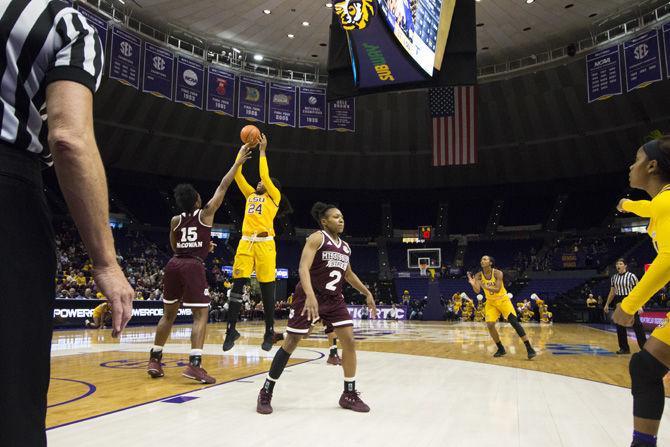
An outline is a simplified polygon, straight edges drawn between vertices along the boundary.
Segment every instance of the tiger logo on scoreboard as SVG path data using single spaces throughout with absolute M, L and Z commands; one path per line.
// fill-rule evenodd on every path
M 375 13 L 373 2 L 373 0 L 345 0 L 335 4 L 335 11 L 339 17 L 343 28 L 348 31 L 356 29 L 361 30 L 367 27 L 369 20 Z

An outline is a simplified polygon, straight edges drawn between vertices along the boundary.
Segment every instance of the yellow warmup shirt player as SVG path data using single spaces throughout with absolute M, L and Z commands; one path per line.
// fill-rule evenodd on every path
M 670 280 L 670 197 L 669 186 L 666 186 L 653 200 L 627 201 L 622 204 L 624 210 L 645 218 L 651 218 L 647 231 L 657 252 L 656 257 L 643 277 L 621 304 L 621 309 L 628 314 L 632 315 L 639 311 L 648 300 Z M 670 346 L 670 325 L 667 324 L 670 314 L 668 312 L 665 322 L 653 331 L 652 336 L 660 340 Z
M 517 315 L 511 300 L 507 296 L 507 292 L 503 284 L 501 284 L 501 288 L 497 293 L 493 293 L 484 287 L 482 287 L 486 298 L 485 310 L 486 322 L 497 322 L 501 314 L 506 320 L 510 314 Z M 495 271 L 493 268 L 490 278 L 486 278 L 484 272 L 480 273 L 480 277 L 482 286 L 493 287 L 497 286 L 497 280 L 495 276 Z
M 263 195 L 257 194 L 255 189 L 248 183 L 242 173 L 242 166 L 238 170 L 234 179 L 246 199 L 242 231 L 242 238 L 239 243 L 235 257 L 233 268 L 233 278 L 249 278 L 254 270 L 259 283 L 275 282 L 276 270 L 276 250 L 274 238 L 275 234 L 273 222 L 278 210 L 281 194 L 270 178 L 267 158 L 261 155 L 259 163 L 260 176 L 266 191 Z

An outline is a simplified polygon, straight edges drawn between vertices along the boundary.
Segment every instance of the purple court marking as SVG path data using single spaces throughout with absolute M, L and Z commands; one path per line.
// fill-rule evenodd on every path
M 203 387 L 198 389 L 176 394 L 171 396 L 163 397 L 142 403 L 111 411 L 104 413 L 54 426 L 46 429 L 48 431 L 86 421 L 127 410 L 172 398 L 185 395 L 194 391 L 198 391 L 215 387 L 235 382 L 239 380 L 247 379 L 253 377 L 266 374 L 270 371 L 264 371 L 236 379 L 232 379 L 227 381 Z M 306 360 L 286 367 L 288 368 L 319 360 L 325 357 L 324 353 L 307 349 L 302 350 L 319 354 L 318 358 Z
M 76 383 L 82 384 L 88 387 L 88 390 L 83 394 L 75 398 L 62 402 L 56 404 L 48 405 L 47 408 L 51 408 L 71 403 L 76 401 L 87 397 L 95 392 L 97 388 L 92 384 L 82 381 L 72 379 L 54 378 L 49 379 L 52 380 L 57 380 Z
M 164 400 L 161 402 L 168 403 L 174 403 L 179 404 L 191 401 L 192 400 L 198 399 L 198 397 L 188 396 L 178 396 L 168 399 Z

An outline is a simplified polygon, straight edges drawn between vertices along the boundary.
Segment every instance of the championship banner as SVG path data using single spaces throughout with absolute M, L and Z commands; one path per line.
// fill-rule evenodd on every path
M 326 89 L 301 87 L 299 94 L 299 127 L 301 128 L 326 130 Z
M 235 74 L 218 68 L 210 64 L 208 71 L 207 96 L 206 110 L 214 112 L 221 115 L 234 116 Z
M 173 100 L 173 80 L 174 54 L 164 48 L 145 41 L 144 47 L 143 84 L 142 91 L 156 96 Z
M 670 22 L 663 24 L 662 32 L 663 36 L 665 53 L 666 69 L 666 75 L 670 80 Z
M 204 65 L 192 59 L 177 55 L 176 84 L 174 101 L 192 107 L 198 108 L 202 110 L 203 106 L 204 74 Z
M 116 26 L 111 26 L 110 72 L 109 77 L 139 90 L 139 78 L 140 66 L 141 44 L 142 42 L 140 38 Z
M 333 130 L 341 132 L 355 132 L 355 98 L 349 98 L 347 99 L 339 100 L 328 103 L 328 130 Z
M 82 5 L 80 5 L 78 9 L 80 13 L 87 21 L 90 25 L 94 27 L 102 43 L 103 51 L 106 50 L 107 35 L 108 27 L 108 18 Z
M 586 60 L 587 82 L 587 94 L 589 103 L 599 100 L 604 100 L 616 95 L 622 94 L 622 79 L 619 47 L 618 45 L 587 55 Z
M 623 44 L 624 52 L 624 60 L 626 71 L 627 91 L 646 87 L 655 82 L 662 80 L 662 74 L 660 54 L 660 45 L 658 35 L 658 31 L 655 29 L 633 38 Z
M 266 106 L 265 108 L 267 88 L 266 82 L 258 79 L 241 76 L 239 79 L 238 102 L 238 118 L 245 119 L 252 121 L 266 122 Z
M 283 126 L 296 127 L 296 87 L 290 84 L 271 82 L 269 88 L 269 112 L 268 123 Z

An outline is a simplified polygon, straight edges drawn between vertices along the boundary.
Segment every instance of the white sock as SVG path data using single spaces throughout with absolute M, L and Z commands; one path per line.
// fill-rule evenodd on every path
M 203 350 L 201 349 L 191 349 L 190 354 L 192 356 L 202 356 L 203 352 Z
M 152 349 L 153 352 L 162 352 L 163 348 L 163 346 L 153 345 L 151 349 Z

